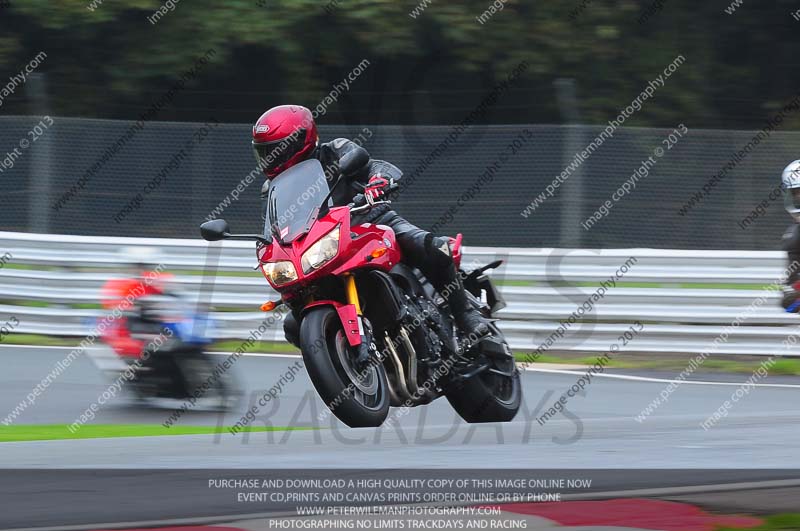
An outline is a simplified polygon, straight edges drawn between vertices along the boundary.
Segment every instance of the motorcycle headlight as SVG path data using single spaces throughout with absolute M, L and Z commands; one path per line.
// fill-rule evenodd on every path
M 291 261 L 279 261 L 261 264 L 262 271 L 265 275 L 276 287 L 296 280 L 298 279 L 297 271 Z
M 340 226 L 337 226 L 311 246 L 302 256 L 301 261 L 303 272 L 307 274 L 333 259 L 337 255 L 340 236 Z

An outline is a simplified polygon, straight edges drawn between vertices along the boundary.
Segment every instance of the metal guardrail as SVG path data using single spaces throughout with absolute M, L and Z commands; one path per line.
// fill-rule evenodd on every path
M 665 287 L 612 287 L 596 305 L 594 311 L 570 327 L 569 332 L 552 347 L 552 353 L 565 350 L 604 352 L 635 319 L 645 323 L 645 332 L 621 350 L 658 353 L 677 352 L 698 353 L 708 349 L 716 337 L 728 330 L 727 340 L 717 345 L 716 354 L 800 355 L 797 349 L 787 350 L 781 342 L 797 331 L 798 316 L 784 313 L 778 305 L 779 293 L 769 290 L 680 287 L 674 284 L 771 284 L 777 281 L 786 264 L 782 252 L 633 249 L 596 250 L 492 248 L 466 247 L 462 265 L 481 264 L 501 257 L 507 262 L 494 273 L 509 304 L 501 314 L 502 326 L 515 350 L 534 350 L 594 292 L 601 281 L 610 279 L 630 256 L 637 260 L 618 282 L 657 282 Z M 275 295 L 261 275 L 252 269 L 256 262 L 252 243 L 223 241 L 221 253 L 209 252 L 209 244 L 201 240 L 92 237 L 0 232 L 0 249 L 13 257 L 0 275 L 0 314 L 15 315 L 21 322 L 14 332 L 72 336 L 86 335 L 100 310 L 78 309 L 73 306 L 97 302 L 100 288 L 107 279 L 120 274 L 121 247 L 145 246 L 159 249 L 159 261 L 175 274 L 175 281 L 189 297 L 199 298 L 203 286 L 203 300 L 214 306 L 219 338 L 245 338 L 266 316 L 256 308 Z M 264 339 L 283 341 L 283 333 L 279 322 L 264 335 Z M 729 327 L 739 317 L 742 326 Z M 593 284 L 586 287 L 574 287 L 583 283 Z

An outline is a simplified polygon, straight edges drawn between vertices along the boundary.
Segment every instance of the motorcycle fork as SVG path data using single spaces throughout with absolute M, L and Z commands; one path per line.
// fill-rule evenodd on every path
M 354 306 L 359 317 L 361 317 L 362 313 L 359 300 L 357 288 L 354 275 L 350 274 L 346 274 L 344 277 L 346 295 L 348 304 L 350 304 Z
M 345 291 L 348 304 L 352 305 L 355 307 L 358 318 L 361 343 L 358 347 L 358 364 L 366 363 L 370 356 L 370 350 L 371 338 L 367 337 L 363 320 L 362 310 L 360 305 L 357 287 L 354 275 L 349 273 L 344 275 Z

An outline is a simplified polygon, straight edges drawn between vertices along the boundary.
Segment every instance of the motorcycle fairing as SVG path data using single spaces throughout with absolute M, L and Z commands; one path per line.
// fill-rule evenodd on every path
M 394 233 L 389 227 L 367 224 L 350 226 L 350 210 L 346 207 L 336 207 L 312 224 L 307 234 L 283 246 L 276 240 L 258 250 L 258 258 L 261 263 L 287 260 L 292 262 L 298 274 L 298 279 L 280 286 L 281 291 L 298 284 L 311 284 L 323 276 L 332 275 L 338 276 L 344 273 L 365 267 L 388 271 L 402 259 Z M 301 261 L 303 254 L 320 239 L 337 227 L 340 226 L 339 247 L 337 255 L 329 262 L 307 274 L 303 272 Z

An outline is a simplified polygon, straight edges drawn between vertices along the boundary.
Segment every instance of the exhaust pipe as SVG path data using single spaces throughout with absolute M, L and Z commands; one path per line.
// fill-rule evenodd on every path
M 401 360 L 387 331 L 385 334 L 386 344 L 390 354 L 390 359 L 395 369 L 397 376 L 397 384 L 400 388 L 399 393 L 405 400 L 412 400 L 406 382 L 405 372 Z
M 400 337 L 408 353 L 409 363 L 409 374 L 408 379 L 410 390 L 413 394 L 419 398 L 419 389 L 417 383 L 417 361 L 416 352 L 412 344 L 405 327 L 400 327 Z

